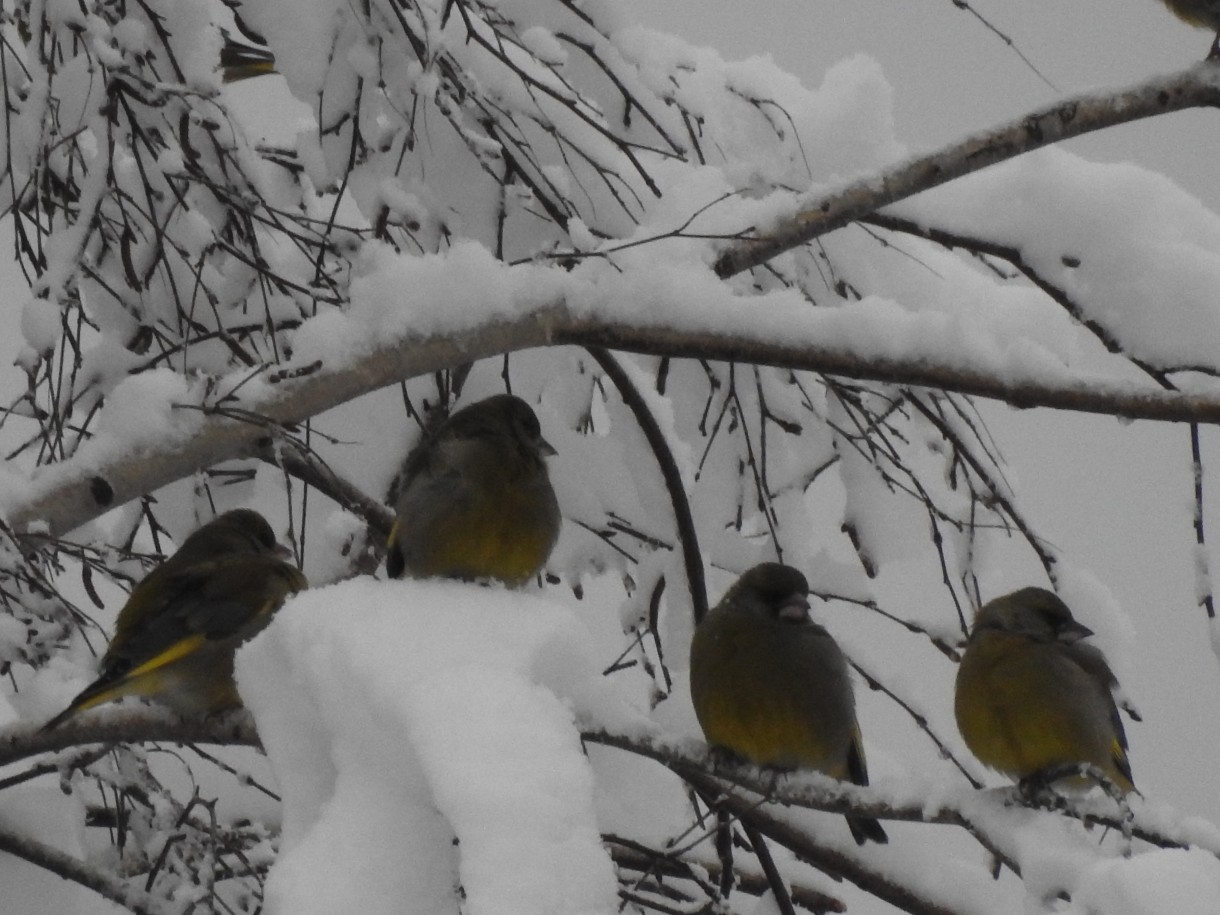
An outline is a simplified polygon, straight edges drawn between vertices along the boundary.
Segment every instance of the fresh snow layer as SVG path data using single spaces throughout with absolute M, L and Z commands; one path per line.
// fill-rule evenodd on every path
M 599 672 L 591 662 L 589 633 L 569 609 L 538 596 L 451 582 L 380 582 L 362 579 L 302 593 L 280 612 L 271 627 L 238 655 L 238 679 L 280 784 L 284 807 L 283 850 L 267 881 L 267 913 L 457 913 L 483 914 L 608 913 L 616 911 L 616 882 L 594 818 L 593 775 L 582 749 L 569 700 L 580 697 Z

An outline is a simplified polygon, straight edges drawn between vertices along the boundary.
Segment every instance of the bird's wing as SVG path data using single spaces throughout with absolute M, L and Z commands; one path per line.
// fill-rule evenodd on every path
M 1078 642 L 1064 646 L 1064 653 L 1100 686 L 1114 734 L 1114 744 L 1111 748 L 1111 756 L 1116 768 L 1133 784 L 1133 776 L 1127 752 L 1129 745 L 1115 695 L 1119 685 L 1117 680 L 1101 650 L 1090 644 Z M 1139 715 L 1131 710 L 1134 718 L 1139 721 Z
M 1109 703 L 1109 713 L 1121 746 L 1125 750 L 1129 747 L 1115 697 L 1119 684 L 1104 655 L 1098 648 L 1090 644 L 1078 642 L 1065 647 L 1065 653 L 1096 682 L 1102 686 Z M 1133 714 L 1134 719 L 1139 720 L 1138 714 Z
M 146 613 L 142 624 L 129 631 L 121 643 L 116 638 L 103 660 L 103 677 L 112 669 L 121 673 L 148 665 L 161 666 L 213 642 L 236 636 L 278 607 L 287 595 L 304 587 L 304 579 L 293 567 L 273 557 L 249 555 L 199 563 L 176 572 L 167 579 L 155 612 Z

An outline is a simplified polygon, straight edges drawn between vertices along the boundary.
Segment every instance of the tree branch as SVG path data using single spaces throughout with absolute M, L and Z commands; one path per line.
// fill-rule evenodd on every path
M 1080 135 L 1124 123 L 1190 108 L 1220 106 L 1220 62 L 1208 59 L 1169 76 L 1155 78 L 1106 95 L 1088 94 L 1066 99 L 927 155 L 902 163 L 881 176 L 869 178 L 806 199 L 793 214 L 726 249 L 715 263 L 715 271 L 723 279 L 764 263 L 774 257 L 895 202 L 1018 155 Z
M 92 866 L 52 847 L 26 836 L 15 835 L 0 826 L 0 851 L 6 852 L 96 892 L 103 897 L 138 915 L 166 915 L 172 908 L 140 889 L 129 885 L 121 879 L 104 870 Z
M 369 345 L 364 357 L 334 366 L 315 364 L 280 371 L 266 379 L 257 393 L 244 392 L 229 405 L 204 415 L 189 434 L 168 438 L 135 454 L 124 448 L 82 448 L 76 457 L 40 470 L 24 498 L 10 502 L 6 519 L 14 531 L 59 536 L 132 499 L 225 460 L 257 454 L 281 433 L 281 429 L 386 385 L 462 363 L 532 347 L 559 344 L 606 347 L 653 355 L 746 362 L 890 383 L 931 387 L 1002 400 L 1019 407 L 1041 406 L 1126 417 L 1220 425 L 1220 394 L 1193 394 L 1104 379 L 1047 379 L 1044 366 L 1007 366 L 1005 372 L 949 358 L 933 345 L 920 352 L 917 333 L 901 355 L 892 354 L 892 341 L 878 340 L 872 350 L 862 340 L 869 327 L 862 325 L 850 344 L 823 341 L 814 315 L 808 327 L 790 327 L 784 340 L 769 336 L 766 327 L 714 329 L 721 313 L 712 308 L 701 327 L 645 326 L 574 311 L 562 301 L 535 302 L 510 320 L 494 320 L 465 331 L 429 335 L 409 333 Z M 842 333 L 841 315 L 835 328 Z
M 628 374 L 612 355 L 601 347 L 591 347 L 588 351 L 619 391 L 620 396 L 635 417 L 656 459 L 669 495 L 675 518 L 675 524 L 682 550 L 695 623 L 697 625 L 708 612 L 708 604 L 702 554 L 698 542 L 697 532 L 681 475 L 668 443 L 642 395 L 636 388 Z
M 828 873 L 845 878 L 910 912 L 941 915 L 949 910 L 930 900 L 909 895 L 909 889 L 879 874 L 857 857 L 819 845 L 799 828 L 759 807 L 760 798 L 775 804 L 894 820 L 955 825 L 967 830 L 996 857 L 1019 874 L 1018 865 L 1005 852 L 996 830 L 1004 824 L 1006 808 L 1013 807 L 1013 816 L 1026 817 L 1028 809 L 1019 805 L 1018 790 L 979 792 L 963 787 L 960 799 L 943 792 L 937 807 L 929 805 L 926 797 L 912 793 L 909 798 L 886 797 L 875 788 L 844 783 L 811 772 L 784 776 L 752 766 L 715 760 L 707 747 L 693 741 L 618 735 L 598 730 L 585 730 L 581 739 L 634 753 L 658 761 L 707 796 L 717 798 L 720 807 Z M 0 733 L 0 768 L 32 756 L 93 743 L 111 744 L 139 742 L 198 743 L 260 747 L 251 716 L 243 710 L 203 719 L 187 719 L 155 706 L 126 706 L 91 712 L 48 732 L 23 724 Z M 1220 856 L 1220 850 L 1197 836 L 1173 837 L 1137 823 L 1131 835 L 1158 847 L 1173 848 L 1193 844 Z M 1055 812 L 1117 829 L 1126 825 L 1113 815 L 1076 803 Z M 9 847 L 27 840 L 0 835 L 0 848 L 42 865 L 41 851 Z M 995 797 L 987 803 L 985 827 L 970 813 L 978 798 Z M 72 880 L 73 858 L 45 866 Z
M 648 875 L 695 880 L 694 868 L 706 872 L 708 879 L 714 883 L 720 879 L 720 864 L 716 861 L 691 855 L 674 856 L 664 852 L 656 852 L 615 836 L 603 837 L 610 848 L 612 859 L 619 868 L 636 871 Z M 819 915 L 830 912 L 846 912 L 846 906 L 842 901 L 813 887 L 794 883 L 790 885 L 792 901 Z M 735 872 L 735 888 L 755 896 L 760 896 L 771 888 L 766 876 L 739 867 Z
M 810 865 L 834 877 L 846 879 L 865 891 L 913 915 L 955 915 L 955 911 L 924 896 L 919 892 L 876 870 L 854 856 L 820 844 L 807 831 L 794 826 L 759 806 L 756 800 L 724 789 L 717 779 L 700 772 L 686 771 L 681 776 L 700 792 L 715 798 L 716 809 L 730 813 L 748 827 L 748 834 L 755 836 L 760 833 L 790 850 Z
M 746 764 L 734 765 L 714 760 L 706 746 L 687 740 L 624 736 L 595 729 L 584 729 L 582 739 L 653 759 L 684 778 L 693 773 L 717 779 L 716 792 L 731 784 L 779 803 L 842 814 L 850 813 L 890 820 L 956 825 L 975 832 L 973 820 L 947 794 L 938 808 L 929 808 L 926 798 L 917 796 L 897 801 L 885 798 L 877 789 L 840 782 L 810 772 L 777 778 L 774 772 Z M 26 722 L 0 731 L 0 768 L 40 754 L 96 743 L 114 744 L 144 742 L 191 743 L 261 747 L 252 717 L 244 709 L 201 719 L 186 718 L 154 705 L 111 706 L 81 715 L 48 732 Z M 1198 836 L 1171 836 L 1137 823 L 1133 836 L 1156 846 L 1171 848 L 1194 844 L 1220 856 L 1220 850 Z M 1122 826 L 1118 818 L 1083 807 L 1067 814 L 1118 829 Z M 963 797 L 972 797 L 979 793 L 963 786 Z
M 733 764 L 714 759 L 707 747 L 693 742 L 635 736 L 629 737 L 597 730 L 584 730 L 582 739 L 651 758 L 689 782 L 692 776 L 715 779 L 716 789 L 722 792 L 735 785 L 778 804 L 899 821 L 955 825 L 965 829 L 1016 872 L 1016 866 L 988 836 L 1002 820 L 1005 807 L 1021 809 L 1018 789 L 977 791 L 964 785 L 959 799 L 945 793 L 936 807 L 930 806 L 926 797 L 913 792 L 909 798 L 885 798 L 878 789 L 841 782 L 811 772 L 779 776 L 772 771 L 745 764 Z M 1173 836 L 1137 823 L 1131 835 L 1161 848 L 1181 848 L 1192 844 L 1220 857 L 1220 846 L 1201 835 Z M 1122 818 L 1081 803 L 1058 811 L 1065 815 L 1119 830 L 1124 827 Z M 969 805 L 961 801 L 994 795 L 996 802 L 988 805 L 988 827 L 983 830 L 969 812 Z M 696 785 L 703 791 L 705 783 Z
M 201 719 L 185 718 L 159 706 L 124 705 L 83 713 L 48 731 L 31 724 L 23 723 L 0 731 L 0 768 L 42 753 L 58 751 L 94 743 L 114 744 L 153 741 L 261 747 L 252 718 L 246 710 L 239 710 Z

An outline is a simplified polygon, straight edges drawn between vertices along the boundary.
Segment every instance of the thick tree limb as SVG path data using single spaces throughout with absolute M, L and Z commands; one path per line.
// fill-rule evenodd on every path
M 774 225 L 757 230 L 749 240 L 737 242 L 722 253 L 714 268 L 723 279 L 762 264 L 778 255 L 895 202 L 1017 155 L 1107 127 L 1190 108 L 1220 106 L 1220 62 L 1208 59 L 1179 72 L 1143 82 L 1115 92 L 1082 95 L 1066 99 L 932 153 L 898 165 L 886 173 L 811 198 L 794 213 Z
M 264 386 L 265 395 L 237 398 L 236 405 L 204 417 L 193 435 L 160 443 L 137 453 L 119 452 L 98 456 L 86 449 L 81 456 L 43 469 L 25 495 L 9 504 L 6 519 L 14 531 L 24 533 L 41 520 L 50 535 L 61 536 L 116 506 L 224 460 L 256 454 L 274 440 L 283 426 L 294 424 L 381 387 L 460 363 L 527 348 L 564 343 L 678 357 L 741 361 L 891 383 L 931 387 L 1002 400 L 1019 407 L 1041 406 L 1126 417 L 1220 425 L 1220 393 L 1198 394 L 1160 390 L 1150 385 L 1096 379 L 1048 380 L 1035 371 L 998 373 L 946 358 L 935 350 L 888 355 L 882 340 L 874 353 L 818 340 L 814 333 L 803 339 L 795 327 L 789 340 L 776 340 L 763 333 L 715 329 L 715 315 L 710 315 L 707 329 L 641 326 L 573 313 L 563 301 L 539 303 L 511 320 L 493 321 L 467 331 L 445 335 L 408 335 L 379 343 L 358 360 L 334 366 L 320 365 L 280 373 L 282 379 Z

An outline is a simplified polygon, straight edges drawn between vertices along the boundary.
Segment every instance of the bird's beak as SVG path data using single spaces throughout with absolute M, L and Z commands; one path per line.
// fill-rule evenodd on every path
M 779 606 L 777 616 L 782 621 L 796 623 L 807 622 L 809 618 L 810 603 L 802 596 L 795 594 L 784 600 Z
M 272 551 L 272 554 L 278 558 L 286 561 L 294 558 L 292 550 L 287 546 L 277 542 L 276 545 Z
M 538 450 L 544 457 L 555 456 L 558 452 L 552 445 L 543 438 L 539 438 L 538 443 Z
M 1057 631 L 1056 636 L 1058 641 L 1070 644 L 1094 634 L 1092 630 L 1082 624 L 1073 620 L 1065 624 Z

